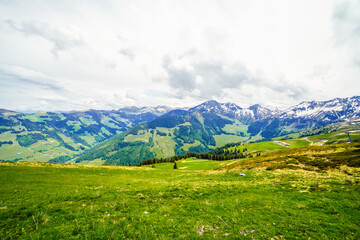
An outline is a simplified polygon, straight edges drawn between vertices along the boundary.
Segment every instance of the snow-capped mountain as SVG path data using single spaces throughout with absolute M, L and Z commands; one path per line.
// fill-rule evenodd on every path
M 159 116 L 164 114 L 172 110 L 174 110 L 174 108 L 169 107 L 160 105 L 159 106 L 153 107 L 137 107 L 133 106 L 129 107 L 121 108 L 116 111 L 121 112 L 123 112 L 129 114 L 142 114 L 151 113 Z
M 277 113 L 277 111 L 273 111 L 265 107 L 263 107 L 257 104 L 249 107 L 250 108 L 243 108 L 233 103 L 227 102 L 229 103 L 219 103 L 213 100 L 203 103 L 188 110 L 191 112 L 212 112 L 235 119 L 244 121 L 257 120 L 273 116 Z
M 304 102 L 284 110 L 280 110 L 276 108 L 262 106 L 258 104 L 253 105 L 247 108 L 243 108 L 233 103 L 219 103 L 213 100 L 205 102 L 188 110 L 191 112 L 199 111 L 200 112 L 212 112 L 240 120 L 251 121 L 275 118 L 278 118 L 283 121 L 288 122 L 294 122 L 294 120 L 305 121 L 320 121 L 326 124 L 341 121 L 360 118 L 360 96 L 353 96 L 355 97 L 343 98 L 337 98 L 326 101 L 316 101 Z
M 348 98 L 336 98 L 331 100 L 325 101 L 319 101 L 303 102 L 293 107 L 291 107 L 285 110 L 278 115 L 280 119 L 294 119 L 313 120 L 322 121 L 326 123 L 331 122 L 360 118 L 360 96 L 356 96 Z

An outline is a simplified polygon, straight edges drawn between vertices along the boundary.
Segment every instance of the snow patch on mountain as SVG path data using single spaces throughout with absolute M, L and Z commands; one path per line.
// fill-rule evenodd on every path
M 268 118 L 313 120 L 327 122 L 331 122 L 342 121 L 348 119 L 353 119 L 360 118 L 360 97 L 358 96 L 348 98 L 337 98 L 327 101 L 315 101 L 303 102 L 299 104 L 283 110 L 274 107 L 262 106 L 258 104 L 253 105 L 247 108 L 243 108 L 233 103 L 219 103 L 213 100 L 205 102 L 188 110 L 191 112 L 197 111 L 202 112 L 213 112 L 222 115 L 232 117 L 239 120 L 260 120 Z
M 247 108 L 243 108 L 233 103 L 219 103 L 213 100 L 211 100 L 199 105 L 188 110 L 191 112 L 197 112 L 195 111 L 204 112 L 212 112 L 216 113 L 220 115 L 226 116 L 240 120 L 254 120 L 261 119 L 272 116 L 277 113 L 277 111 L 273 111 L 265 107 L 258 105 L 254 105 Z
M 325 121 L 329 121 L 351 119 L 355 119 L 360 117 L 360 97 L 353 97 L 349 98 L 337 98 L 332 100 L 326 101 L 319 101 L 303 102 L 295 106 L 289 108 L 279 114 L 279 117 L 283 119 L 288 118 L 295 118 L 314 119 Z
M 137 114 L 135 115 L 150 113 L 160 116 L 173 110 L 175 109 L 173 108 L 161 105 L 154 107 L 136 107 L 134 106 L 122 108 L 117 110 L 117 111 L 126 113 L 131 114 Z

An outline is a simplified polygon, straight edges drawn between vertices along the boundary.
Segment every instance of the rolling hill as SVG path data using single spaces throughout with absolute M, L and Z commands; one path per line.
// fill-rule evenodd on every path
M 150 121 L 167 112 L 172 109 L 162 106 L 154 108 L 142 108 L 132 107 L 109 111 L 100 110 L 75 111 L 63 113 L 42 112 L 30 114 L 20 113 L 3 109 L 0 110 L 0 159 L 15 161 L 19 160 L 36 161 L 65 161 L 87 149 L 92 147 L 116 134 L 121 133 L 145 121 Z
M 101 160 L 109 164 L 136 164 L 145 159 L 154 158 L 163 158 L 175 155 L 181 155 L 187 152 L 206 152 L 232 142 L 245 142 L 265 140 L 309 130 L 313 128 L 360 117 L 360 97 L 344 98 L 321 102 L 305 102 L 282 111 L 277 109 L 273 110 L 257 105 L 243 108 L 231 103 L 219 103 L 215 101 L 209 101 L 188 110 L 179 110 L 171 111 L 152 121 L 141 124 L 120 135 L 115 136 L 87 151 L 76 160 L 77 162 L 86 161 Z

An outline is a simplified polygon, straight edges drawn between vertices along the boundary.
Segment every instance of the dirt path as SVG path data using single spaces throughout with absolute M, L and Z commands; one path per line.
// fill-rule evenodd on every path
M 275 141 L 273 142 L 275 143 L 282 146 L 286 147 L 290 147 L 290 144 L 285 142 Z
M 310 146 L 314 145 L 313 144 L 313 141 L 309 140 L 307 137 L 303 138 L 303 140 L 305 140 L 309 142 L 310 142 Z
M 302 139 L 307 141 L 310 142 L 310 146 L 314 145 L 319 146 L 321 146 L 325 144 L 328 140 L 322 140 L 318 142 L 315 143 L 307 138 L 308 137 L 306 137 Z
M 226 164 L 225 166 L 227 166 L 235 163 L 241 160 L 239 159 L 240 160 L 236 160 Z

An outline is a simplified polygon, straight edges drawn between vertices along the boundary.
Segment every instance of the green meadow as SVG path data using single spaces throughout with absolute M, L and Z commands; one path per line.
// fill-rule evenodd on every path
M 360 239 L 360 191 L 359 144 L 330 146 L 312 146 L 295 149 L 288 149 L 267 153 L 259 157 L 218 162 L 191 158 L 177 161 L 178 170 L 173 169 L 173 163 L 164 163 L 139 167 L 92 166 L 60 164 L 16 162 L 0 162 L 0 239 L 225 239 Z M 319 165 L 319 158 L 330 163 L 327 165 Z M 300 156 L 310 156 L 306 160 Z

